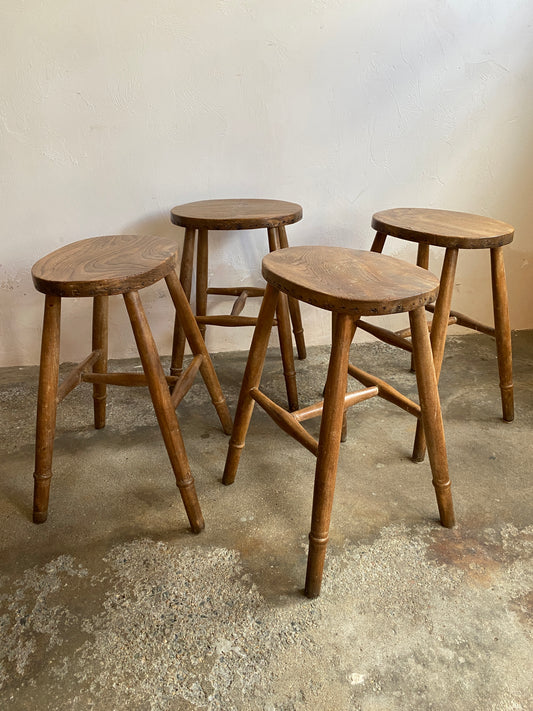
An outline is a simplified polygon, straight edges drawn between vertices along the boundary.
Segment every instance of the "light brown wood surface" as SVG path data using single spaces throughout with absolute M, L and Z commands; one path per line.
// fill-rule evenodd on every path
M 377 315 L 408 311 L 432 301 L 436 296 L 439 284 L 437 278 L 426 270 L 403 261 L 376 253 L 337 247 L 321 246 L 291 247 L 285 250 L 272 252 L 263 258 L 262 273 L 267 282 L 294 298 L 324 309 L 358 315 Z
M 259 404 L 280 428 L 316 456 L 313 502 L 305 591 L 308 598 L 316 597 L 320 592 L 330 525 L 340 444 L 345 433 L 345 414 L 347 407 L 378 394 L 422 420 L 427 438 L 433 481 L 442 525 L 448 527 L 455 525 L 440 404 L 428 330 L 425 321 L 425 303 L 436 295 L 439 281 L 426 270 L 380 254 L 334 247 L 290 247 L 272 252 L 263 259 L 263 275 L 268 283 L 254 333 L 240 392 L 222 480 L 226 486 L 234 482 L 255 402 Z M 332 347 L 323 401 L 289 414 L 262 393 L 259 388 L 273 317 L 280 298 L 285 294 L 332 312 Z M 412 346 L 415 359 L 420 407 L 382 380 L 351 366 L 349 362 L 350 347 L 360 314 L 388 313 L 408 310 L 413 337 Z M 318 443 L 301 425 L 302 421 L 318 415 L 322 417 Z M 362 391 L 346 394 L 348 373 L 368 386 Z
M 175 224 L 186 228 L 180 278 L 186 296 L 190 301 L 192 276 L 194 265 L 194 246 L 196 231 L 198 235 L 196 262 L 196 318 L 204 339 L 207 325 L 230 327 L 254 326 L 258 319 L 241 314 L 249 297 L 262 297 L 265 290 L 243 286 L 239 288 L 231 287 L 220 288 L 208 286 L 208 230 L 233 230 L 267 228 L 269 251 L 275 251 L 289 246 L 285 226 L 298 221 L 302 218 L 302 207 L 296 203 L 265 199 L 226 199 L 222 200 L 204 200 L 175 207 L 171 212 L 171 221 Z M 292 411 L 298 408 L 291 334 L 291 322 L 296 343 L 298 358 L 303 359 L 307 356 L 302 322 L 298 300 L 288 298 L 283 293 L 278 302 L 276 321 L 285 376 L 289 406 Z M 176 320 L 175 324 L 171 362 L 171 375 L 181 374 L 185 342 L 180 322 Z M 231 295 L 236 297 L 229 315 L 207 314 L 208 298 L 209 294 Z
M 143 368 L 147 381 L 154 409 L 179 490 L 193 532 L 198 533 L 204 528 L 204 520 L 197 497 L 193 478 L 191 474 L 183 440 L 172 402 L 167 383 L 148 322 L 137 291 L 128 291 L 123 295 Z
M 200 371 L 225 432 L 229 434 L 232 427 L 232 420 L 215 371 L 184 291 L 175 271 L 178 251 L 173 240 L 156 237 L 126 236 L 107 236 L 85 240 L 68 245 L 48 255 L 37 262 L 32 271 L 36 287 L 46 294 L 43 327 L 38 397 L 34 481 L 34 522 L 43 523 L 47 518 L 57 406 L 80 382 L 93 382 L 94 420 L 96 428 L 104 427 L 106 414 L 106 389 L 108 384 L 132 386 L 148 385 L 157 419 L 191 527 L 194 532 L 202 531 L 204 524 L 175 411 L 176 406 L 192 384 L 196 371 Z M 165 376 L 138 290 L 164 278 L 166 282 L 176 310 L 177 317 L 194 356 L 191 364 L 181 378 Z M 92 352 L 68 374 L 59 386 L 58 380 L 59 364 L 61 297 L 93 297 Z M 123 295 L 145 375 L 107 372 L 108 328 L 108 297 L 111 293 Z M 170 395 L 169 383 L 174 391 Z
M 512 356 L 508 298 L 503 255 L 503 246 L 513 241 L 514 228 L 505 222 L 474 214 L 443 210 L 419 208 L 396 208 L 375 213 L 372 219 L 372 226 L 377 230 L 370 251 L 379 252 L 383 250 L 387 236 L 418 243 L 417 264 L 425 269 L 429 269 L 430 245 L 446 249 L 440 280 L 441 287 L 435 304 L 426 304 L 426 309 L 434 314 L 431 330 L 431 340 L 438 381 L 444 352 L 447 328 L 452 323 L 482 332 L 496 339 L 503 419 L 507 422 L 514 420 L 514 395 L 512 373 Z M 483 324 L 467 315 L 451 309 L 451 303 L 454 286 L 459 249 L 490 249 L 494 320 L 494 327 Z M 410 345 L 406 338 L 410 336 L 410 331 L 392 333 L 361 321 L 360 326 L 385 342 L 407 349 Z M 413 453 L 414 461 L 421 461 L 425 453 L 425 443 L 422 422 L 418 422 Z
M 214 230 L 234 230 L 264 228 L 275 228 L 283 225 L 292 224 L 302 219 L 302 207 L 295 203 L 277 200 L 265 199 L 217 199 L 197 201 L 174 207 L 171 211 L 171 220 L 173 224 L 188 228 Z
M 375 213 L 372 218 L 372 226 L 379 235 L 389 235 L 416 242 L 448 248 L 475 249 L 498 247 L 513 242 L 514 228 L 507 223 L 487 217 L 467 213 L 437 209 L 415 208 L 394 208 Z
M 178 263 L 178 250 L 174 240 L 155 236 L 121 235 L 112 235 L 86 239 L 64 246 L 40 259 L 32 268 L 32 277 L 36 289 L 42 293 L 65 297 L 76 297 L 121 294 L 131 290 L 137 290 L 150 285 L 165 277 Z

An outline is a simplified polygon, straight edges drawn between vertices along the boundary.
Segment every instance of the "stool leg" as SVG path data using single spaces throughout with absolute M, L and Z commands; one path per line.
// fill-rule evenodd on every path
M 370 251 L 374 252 L 381 253 L 384 247 L 387 235 L 384 233 L 376 232 L 373 242 L 371 246 Z
M 155 344 L 138 292 L 132 291 L 123 294 L 141 360 L 146 377 L 155 412 L 181 495 L 193 532 L 198 533 L 204 528 L 204 522 L 197 497 L 193 478 L 190 472 L 186 453 L 178 422 L 171 401 L 167 383 L 156 348 Z
M 186 227 L 180 269 L 180 280 L 187 299 L 190 301 L 194 258 L 195 230 Z M 176 313 L 174 328 L 170 375 L 178 376 L 181 375 L 183 367 L 183 359 L 185 344 L 185 335 L 182 328 Z
M 429 245 L 422 242 L 418 244 L 417 253 L 417 258 L 416 265 L 427 270 L 429 269 L 429 260 L 430 252 Z M 411 372 L 414 372 L 414 358 L 411 352 L 411 363 L 410 368 Z
M 50 483 L 52 475 L 52 467 L 53 447 L 56 423 L 59 364 L 61 303 L 60 297 L 47 295 L 45 300 L 38 391 L 34 481 L 33 523 L 44 523 L 47 518 Z
M 93 364 L 93 373 L 107 373 L 108 345 L 108 309 L 109 297 L 105 295 L 93 297 L 93 316 L 92 349 L 102 351 L 100 358 Z M 94 422 L 95 429 L 99 429 L 105 427 L 106 413 L 106 384 L 93 384 Z
M 511 334 L 509 315 L 508 300 L 503 253 L 503 247 L 491 248 L 491 268 L 495 333 L 500 383 L 503 419 L 510 422 L 514 419 L 514 402 L 512 368 L 512 357 Z
M 417 258 L 416 265 L 427 270 L 429 269 L 429 258 L 430 254 L 429 245 L 422 242 L 418 244 L 417 253 Z
M 421 417 L 426 435 L 428 452 L 439 511 L 441 524 L 449 528 L 454 526 L 455 521 L 449 476 L 443 424 L 434 363 L 430 340 L 428 333 L 424 307 L 420 307 L 409 313 L 415 363 L 415 369 L 421 409 Z
M 205 316 L 207 311 L 207 297 L 208 275 L 208 230 L 201 228 L 198 232 L 197 261 L 196 286 L 196 314 L 200 316 Z M 205 341 L 206 324 L 200 324 L 199 327 L 202 337 Z
M 254 406 L 254 401 L 250 395 L 251 389 L 259 386 L 279 293 L 273 286 L 267 283 L 254 331 L 240 392 L 222 480 L 223 484 L 229 485 L 234 482 L 241 454 L 245 444 L 245 440 Z
M 458 249 L 454 248 L 446 249 L 440 280 L 440 286 L 433 317 L 430 337 L 437 383 L 438 383 L 443 359 L 454 284 L 458 254 Z M 412 458 L 416 463 L 424 460 L 426 445 L 422 420 L 418 420 Z
M 184 333 L 194 355 L 199 354 L 203 355 L 203 360 L 200 371 L 220 420 L 225 433 L 230 435 L 232 428 L 232 422 L 228 407 L 210 357 L 189 303 L 175 271 L 171 271 L 165 279 L 176 310 L 177 315 Z
M 325 390 L 324 405 L 321 422 L 315 476 L 311 528 L 309 536 L 309 549 L 305 589 L 306 596 L 310 598 L 317 597 L 320 593 L 333 501 L 341 437 L 348 372 L 349 354 L 353 331 L 353 320 L 350 315 L 333 313 L 333 339 Z
M 298 399 L 296 381 L 296 375 L 294 367 L 294 359 L 291 334 L 288 298 L 286 294 L 280 292 L 278 301 L 277 310 L 278 331 L 284 375 L 286 386 L 289 410 L 293 411 L 298 409 Z M 279 238 L 277 232 L 274 228 L 268 228 L 269 247 L 271 252 L 280 248 Z
M 348 435 L 348 428 L 347 415 L 348 411 L 346 408 L 343 415 L 342 431 L 341 434 L 341 442 L 343 443 L 347 441 Z M 350 342 L 352 343 L 356 333 L 359 317 L 353 318 L 352 327 L 351 337 Z M 325 386 L 323 390 L 323 396 L 325 393 Z M 333 332 L 332 334 L 332 342 L 333 340 Z
M 277 310 L 278 330 L 284 375 L 286 386 L 289 411 L 294 411 L 298 409 L 298 398 L 296 382 L 296 374 L 294 366 L 294 360 L 291 335 L 287 294 L 280 293 Z
M 288 298 L 289 308 L 297 350 L 298 357 L 301 361 L 306 358 L 306 348 L 299 301 L 291 297 Z M 280 225 L 278 228 L 279 240 L 280 248 L 289 248 L 288 238 L 287 240 L 286 230 L 284 225 Z

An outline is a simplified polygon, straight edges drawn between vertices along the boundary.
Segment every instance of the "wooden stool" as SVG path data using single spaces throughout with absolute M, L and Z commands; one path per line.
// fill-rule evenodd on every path
M 195 235 L 198 230 L 196 286 L 196 318 L 203 336 L 207 325 L 232 326 L 251 326 L 257 324 L 257 318 L 240 316 L 248 297 L 262 297 L 265 289 L 252 287 L 208 287 L 208 230 L 250 230 L 262 228 L 267 229 L 270 251 L 288 247 L 285 225 L 296 223 L 303 217 L 301 205 L 289 202 L 263 199 L 226 199 L 197 201 L 175 207 L 170 211 L 173 224 L 186 228 L 180 272 L 180 280 L 186 295 L 190 299 L 193 268 Z M 290 409 L 298 409 L 289 315 L 292 322 L 299 359 L 306 358 L 306 351 L 299 305 L 295 300 L 284 296 L 279 301 L 277 316 L 281 355 L 287 384 L 287 391 Z M 230 315 L 207 315 L 207 297 L 211 294 L 231 296 L 236 298 Z M 178 375 L 181 371 L 184 348 L 184 333 L 176 322 L 172 360 L 171 374 Z
M 417 265 L 429 269 L 429 247 L 433 245 L 444 248 L 445 253 L 441 276 L 441 285 L 436 304 L 427 304 L 426 309 L 434 314 L 431 328 L 431 342 L 438 381 L 444 354 L 447 326 L 454 323 L 493 336 L 496 342 L 503 417 L 504 421 L 511 422 L 514 418 L 514 401 L 513 392 L 511 334 L 503 253 L 503 246 L 512 242 L 515 231 L 511 225 L 490 218 L 464 213 L 443 210 L 412 208 L 400 208 L 382 211 L 373 215 L 372 226 L 377 232 L 371 248 L 374 252 L 382 252 L 387 235 L 418 243 Z M 454 284 L 459 249 L 490 249 L 493 299 L 494 327 L 484 325 L 464 314 L 451 310 L 451 301 Z M 409 328 L 395 333 L 361 321 L 357 326 L 375 335 L 386 342 L 407 350 L 411 349 Z M 423 460 L 425 449 L 424 434 L 420 422 L 415 440 L 413 459 Z
M 255 401 L 262 406 L 277 424 L 317 457 L 309 551 L 305 592 L 308 597 L 316 597 L 320 591 L 334 491 L 344 412 L 351 405 L 377 395 L 391 401 L 422 420 L 426 431 L 429 455 L 441 524 L 448 527 L 455 525 L 440 405 L 424 306 L 435 298 L 438 290 L 438 279 L 425 270 L 388 256 L 350 249 L 317 246 L 291 248 L 269 254 L 263 260 L 263 275 L 268 283 L 254 334 L 241 389 L 223 477 L 224 485 L 234 481 Z M 331 312 L 333 328 L 332 347 L 323 402 L 292 413 L 283 410 L 258 389 L 274 313 L 280 292 Z M 383 381 L 349 364 L 349 351 L 358 319 L 362 316 L 387 314 L 408 311 L 411 325 L 420 406 L 410 400 Z M 299 423 L 321 413 L 322 417 L 318 443 Z M 369 387 L 346 395 L 348 373 Z
M 94 412 L 95 428 L 101 428 L 105 426 L 106 385 L 148 385 L 154 408 L 185 508 L 193 531 L 202 531 L 204 524 L 175 411 L 177 405 L 191 386 L 195 373 L 200 370 L 225 432 L 229 434 L 232 424 L 228 409 L 210 358 L 175 270 L 179 255 L 174 241 L 162 238 L 118 235 L 98 237 L 73 243 L 59 249 L 39 260 L 32 269 L 33 282 L 37 290 L 46 295 L 44 314 L 37 411 L 34 502 L 33 521 L 41 524 L 47 517 L 57 406 L 80 382 L 93 383 Z M 179 319 L 194 355 L 191 364 L 182 377 L 165 377 L 138 291 L 165 278 Z M 93 297 L 92 351 L 58 386 L 60 340 L 61 297 Z M 144 373 L 107 373 L 108 327 L 108 297 L 117 294 L 123 295 L 141 360 Z M 169 384 L 174 388 L 170 395 Z

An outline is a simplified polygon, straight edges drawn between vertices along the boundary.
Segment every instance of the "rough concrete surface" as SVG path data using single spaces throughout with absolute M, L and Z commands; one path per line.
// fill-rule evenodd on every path
M 482 335 L 454 336 L 448 342 L 440 386 L 457 523 L 453 531 L 439 527 L 428 462 L 413 465 L 409 457 L 416 421 L 377 397 L 350 410 L 348 441 L 342 445 L 322 596 L 311 602 L 302 596 L 314 466 L 314 458 L 281 431 L 256 407 L 235 485 L 225 488 L 220 483 L 227 443 L 200 379 L 177 411 L 207 527 L 199 536 L 191 535 L 146 391 L 139 389 L 109 388 L 108 424 L 104 430 L 91 429 L 91 387 L 82 385 L 59 406 L 49 520 L 40 527 L 30 522 L 37 368 L 0 369 L 1 432 L 0 517 L 2 524 L 0 575 L 0 708 L 5 709 L 273 710 L 527 710 L 533 708 L 531 616 L 532 592 L 531 460 L 533 451 L 533 331 L 513 334 L 517 418 L 511 425 L 501 422 L 494 343 Z M 361 344 L 353 347 L 352 361 L 394 383 L 408 395 L 416 393 L 407 355 L 382 344 Z M 316 347 L 296 365 L 302 406 L 321 398 L 329 349 Z M 215 365 L 233 412 L 246 353 L 215 355 Z M 276 349 L 269 352 L 261 388 L 283 405 L 285 391 Z M 136 368 L 136 362 L 114 362 L 113 369 Z

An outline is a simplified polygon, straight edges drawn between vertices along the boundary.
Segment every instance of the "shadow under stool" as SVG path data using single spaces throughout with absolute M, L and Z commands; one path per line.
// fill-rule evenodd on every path
M 425 269 L 429 268 L 429 246 L 444 248 L 445 252 L 440 281 L 440 291 L 435 304 L 427 304 L 426 309 L 434 314 L 430 328 L 436 373 L 439 378 L 444 352 L 448 325 L 455 324 L 475 330 L 494 337 L 496 342 L 503 420 L 511 423 L 514 417 L 511 335 L 503 247 L 513 241 L 514 229 L 510 224 L 490 218 L 467 213 L 433 209 L 413 208 L 396 208 L 375 213 L 372 218 L 372 228 L 377 231 L 370 251 L 382 252 L 387 236 L 418 243 L 417 264 Z M 450 309 L 459 249 L 490 249 L 490 256 L 494 322 L 494 327 L 485 325 L 462 313 Z M 371 333 L 385 342 L 409 351 L 411 347 L 409 328 L 395 333 L 360 320 L 358 327 Z M 414 458 L 423 460 L 425 447 L 423 430 L 420 425 L 417 429 Z
M 436 277 L 424 269 L 385 255 L 336 247 L 289 247 L 265 256 L 262 263 L 262 273 L 267 285 L 252 342 L 241 388 L 223 476 L 223 484 L 232 484 L 235 478 L 255 402 L 259 404 L 282 429 L 317 457 L 316 466 L 305 592 L 308 597 L 319 596 L 329 531 L 344 413 L 349 406 L 378 395 L 399 406 L 423 421 L 441 524 L 448 528 L 455 524 L 442 419 L 437 384 L 425 314 L 425 305 L 436 298 L 439 283 Z M 295 299 L 332 312 L 332 346 L 323 401 L 292 413 L 287 412 L 259 390 L 262 371 L 274 314 L 280 294 L 285 294 Z M 408 311 L 412 332 L 412 343 L 420 405 L 412 401 L 385 382 L 365 373 L 349 363 L 350 346 L 360 317 L 382 315 Z M 372 377 L 373 384 L 361 390 L 346 393 L 348 373 L 361 381 Z M 322 415 L 318 442 L 310 435 L 300 422 Z
M 196 319 L 205 338 L 206 324 L 231 327 L 255 326 L 258 318 L 241 315 L 248 297 L 264 297 L 264 288 L 239 286 L 235 287 L 208 287 L 208 231 L 224 231 L 266 229 L 268 234 L 268 243 L 270 252 L 289 246 L 285 226 L 302 220 L 302 207 L 295 203 L 265 199 L 223 199 L 219 200 L 204 200 L 177 206 L 171 210 L 171 223 L 185 228 L 185 234 L 180 271 L 180 280 L 186 295 L 190 300 L 193 272 L 195 237 L 198 232 L 196 263 Z M 306 350 L 299 304 L 296 300 L 283 296 L 279 301 L 276 315 L 283 366 L 286 377 L 289 408 L 296 410 L 298 406 L 290 326 L 291 320 L 297 349 L 298 357 L 303 360 L 306 356 Z M 207 295 L 235 296 L 235 300 L 230 315 L 207 315 Z M 185 341 L 183 331 L 177 321 L 174 335 L 171 374 L 181 373 Z
M 148 386 L 155 412 L 182 499 L 192 530 L 197 533 L 205 527 L 177 418 L 175 409 L 192 384 L 195 374 L 200 370 L 224 430 L 229 435 L 232 425 L 230 414 L 211 360 L 175 270 L 178 260 L 178 252 L 174 240 L 157 237 L 116 235 L 91 238 L 67 245 L 45 256 L 33 266 L 32 277 L 36 289 L 46 295 L 45 302 L 38 393 L 34 485 L 33 522 L 42 524 L 47 518 L 57 406 L 80 382 L 93 383 L 95 429 L 105 426 L 107 385 Z M 163 279 L 166 281 L 179 320 L 193 354 L 191 364 L 181 377 L 165 376 L 138 291 Z M 61 302 L 64 297 L 91 297 L 93 301 L 92 336 L 92 351 L 59 385 L 60 332 Z M 144 373 L 108 373 L 108 297 L 119 294 L 123 296 L 137 346 Z

